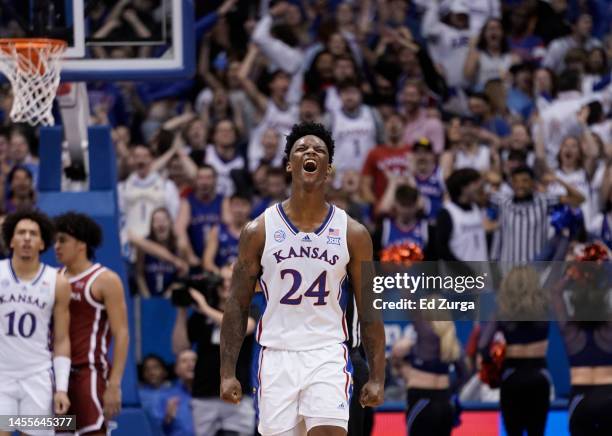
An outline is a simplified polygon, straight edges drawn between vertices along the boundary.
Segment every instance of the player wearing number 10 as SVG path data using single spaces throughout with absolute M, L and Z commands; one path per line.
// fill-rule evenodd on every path
M 67 280 L 60 276 L 56 269 L 40 262 L 40 253 L 48 249 L 53 239 L 53 225 L 46 215 L 34 211 L 23 211 L 7 216 L 2 227 L 2 234 L 11 251 L 10 259 L 0 261 L 0 415 L 16 416 L 65 414 L 70 404 L 67 394 L 70 366 L 69 313 L 70 289 Z M 53 317 L 53 357 L 49 345 L 50 328 Z M 53 371 L 55 376 L 56 391 L 53 395 Z M 41 432 L 27 431 L 32 435 Z
M 384 330 L 382 322 L 365 319 L 361 291 L 361 261 L 372 261 L 372 241 L 366 229 L 340 209 L 325 202 L 326 179 L 330 176 L 335 142 L 320 124 L 304 123 L 293 127 L 286 144 L 287 170 L 292 176 L 291 197 L 284 202 L 271 207 L 244 228 L 240 238 L 238 258 L 233 273 L 230 299 L 226 306 L 221 333 L 221 398 L 236 404 L 242 397 L 241 386 L 235 376 L 236 363 L 245 332 L 250 302 L 258 279 L 267 301 L 265 310 L 256 330 L 256 337 L 262 348 L 259 357 L 257 401 L 259 416 L 259 432 L 263 435 L 297 435 L 307 431 L 309 436 L 343 435 L 347 432 L 352 384 L 351 366 L 348 351 L 344 343 L 348 338 L 343 309 L 345 304 L 347 275 L 353 284 L 370 371 L 370 378 L 359 393 L 362 406 L 377 406 L 383 402 L 384 368 Z

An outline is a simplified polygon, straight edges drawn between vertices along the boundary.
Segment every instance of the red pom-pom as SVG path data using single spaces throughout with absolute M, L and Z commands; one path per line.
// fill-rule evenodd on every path
M 585 246 L 575 258 L 575 262 L 593 262 L 597 265 L 610 260 L 607 248 L 601 242 L 595 242 Z M 575 281 L 582 282 L 592 280 L 592 272 L 584 268 L 577 265 L 573 265 L 568 268 L 567 275 L 568 276 Z
M 506 345 L 501 342 L 494 342 L 490 349 L 491 362 L 482 362 L 479 376 L 482 381 L 494 389 L 499 387 L 501 384 L 502 368 L 505 357 L 506 349 Z
M 605 262 L 609 260 L 608 251 L 604 245 L 599 242 L 595 242 L 591 244 L 584 247 L 583 251 L 581 255 L 577 256 L 577 261 Z
M 422 250 L 416 243 L 407 243 L 405 244 L 389 246 L 381 251 L 380 258 L 381 262 L 388 262 L 403 265 L 410 265 L 414 262 L 422 261 L 424 257 Z

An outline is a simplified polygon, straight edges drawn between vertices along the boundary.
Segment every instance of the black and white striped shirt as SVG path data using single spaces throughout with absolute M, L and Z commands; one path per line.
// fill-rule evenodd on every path
M 548 239 L 548 234 L 550 225 L 548 213 L 551 207 L 559 204 L 559 195 L 535 193 L 532 198 L 524 201 L 517 201 L 511 196 L 495 194 L 491 196 L 491 202 L 498 207 L 500 224 L 500 262 L 513 264 L 533 261 L 544 248 Z

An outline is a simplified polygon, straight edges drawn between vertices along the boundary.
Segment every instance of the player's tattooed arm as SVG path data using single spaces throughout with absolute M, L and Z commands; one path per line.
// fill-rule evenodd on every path
M 385 336 L 384 325 L 377 313 L 370 310 L 366 307 L 369 300 L 368 295 L 362 295 L 362 262 L 373 262 L 373 250 L 372 241 L 369 233 L 363 225 L 354 220 L 349 218 L 347 241 L 349 249 L 350 259 L 348 270 L 355 296 L 361 330 L 362 338 L 365 349 L 370 370 L 369 382 L 363 386 L 360 397 L 360 402 L 363 407 L 369 406 L 374 407 L 382 404 L 384 397 L 385 359 Z
M 233 269 L 230 297 L 226 304 L 221 327 L 220 355 L 221 359 L 221 397 L 226 401 L 235 403 L 239 402 L 242 394 L 240 384 L 235 377 L 235 370 L 238 357 L 244 338 L 247 327 L 250 305 L 261 269 L 261 256 L 265 241 L 265 233 L 263 215 L 257 219 L 247 224 L 240 235 L 238 258 Z

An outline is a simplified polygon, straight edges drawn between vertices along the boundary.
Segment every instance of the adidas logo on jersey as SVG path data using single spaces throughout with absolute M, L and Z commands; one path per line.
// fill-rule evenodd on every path
M 344 402 L 343 402 L 339 404 L 338 409 L 343 410 L 345 410 L 346 406 Z
M 312 242 L 312 241 L 307 234 L 306 237 L 305 235 L 302 239 L 302 242 Z

